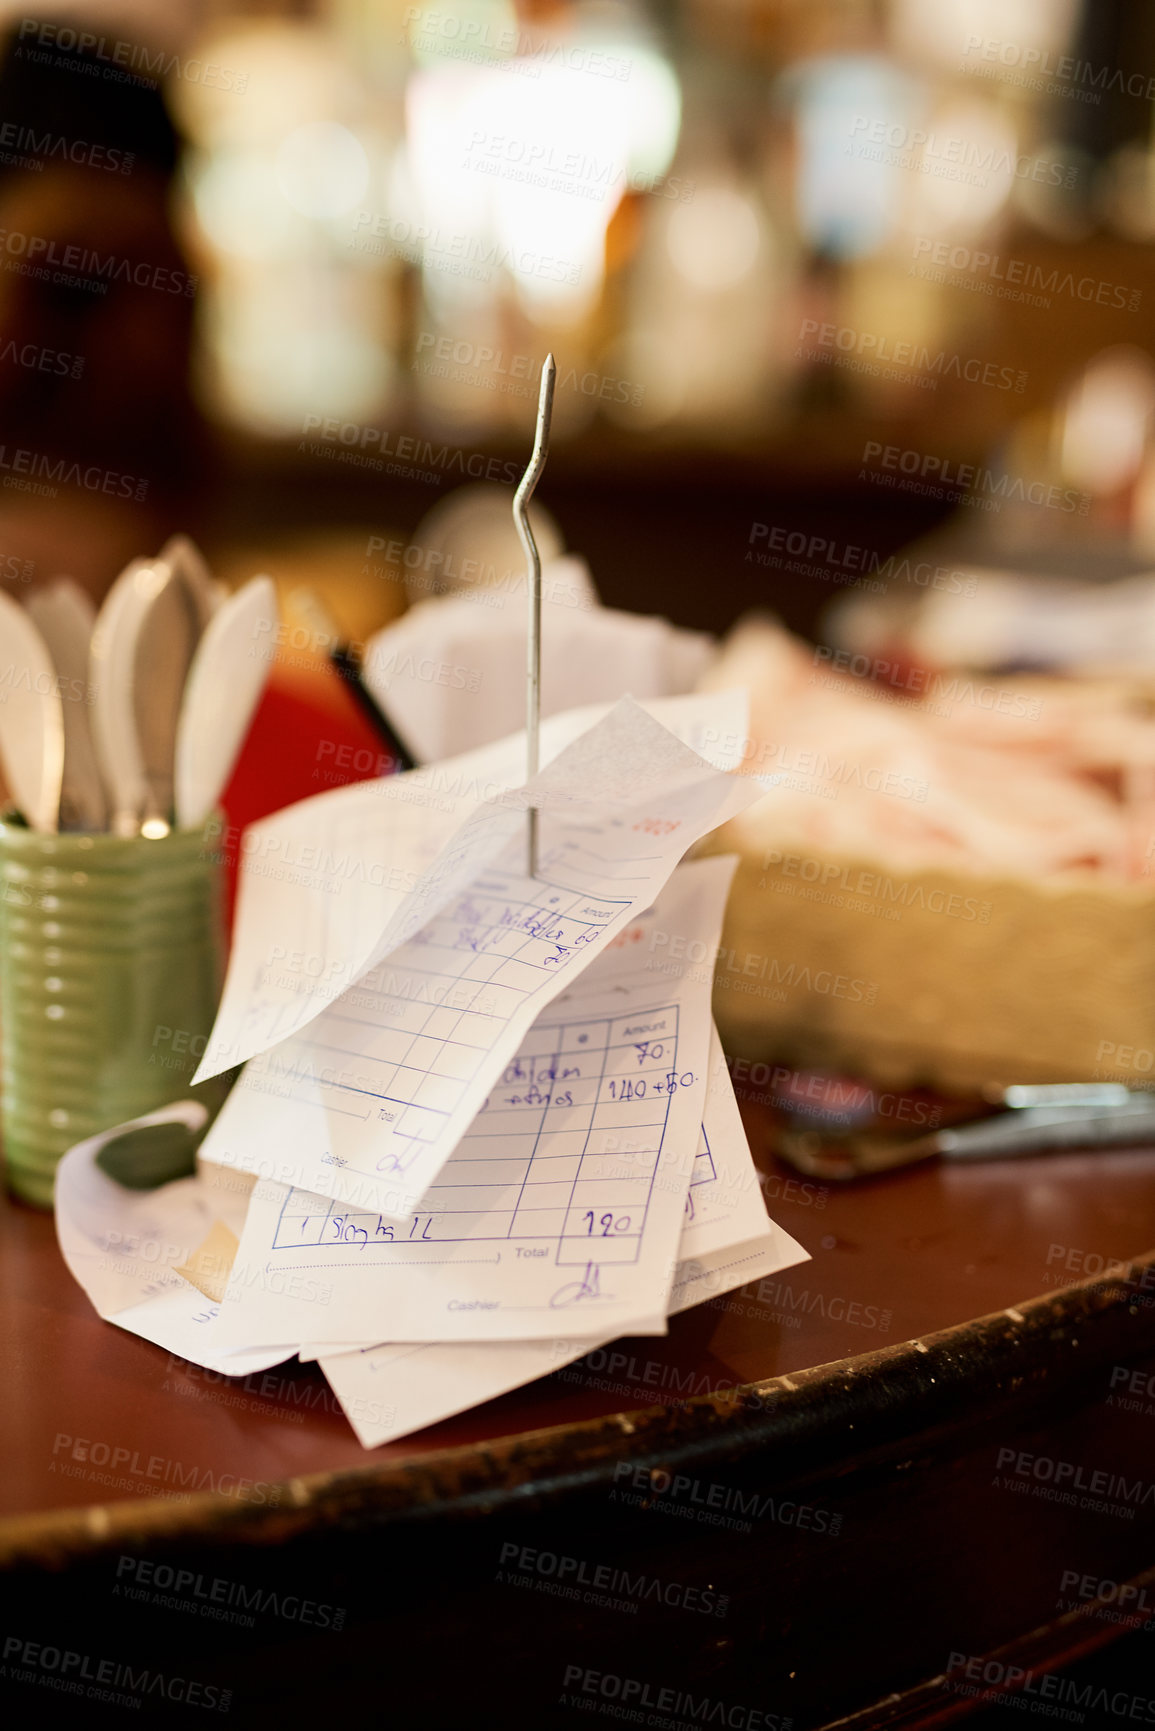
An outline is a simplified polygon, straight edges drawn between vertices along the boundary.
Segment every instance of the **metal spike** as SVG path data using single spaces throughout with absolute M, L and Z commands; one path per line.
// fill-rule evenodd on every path
M 556 370 L 554 358 L 551 352 L 546 358 L 542 369 L 534 444 L 529 464 L 515 493 L 513 504 L 514 523 L 527 561 L 527 587 L 528 607 L 526 719 L 527 751 L 527 780 L 538 772 L 541 695 L 541 563 L 528 517 L 527 507 L 547 460 Z M 528 809 L 528 876 L 536 876 L 538 843 L 538 810 L 532 806 Z

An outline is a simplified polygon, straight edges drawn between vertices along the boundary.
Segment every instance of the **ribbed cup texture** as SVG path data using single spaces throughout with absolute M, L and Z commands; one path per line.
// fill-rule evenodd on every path
M 189 1083 L 213 1022 L 221 975 L 219 869 L 201 830 L 177 832 L 160 840 L 68 833 L 50 837 L 4 821 L 0 825 L 0 1040 L 2 1044 L 3 1128 L 8 1187 L 28 1201 L 50 1207 L 56 1163 L 79 1140 L 190 1094 Z

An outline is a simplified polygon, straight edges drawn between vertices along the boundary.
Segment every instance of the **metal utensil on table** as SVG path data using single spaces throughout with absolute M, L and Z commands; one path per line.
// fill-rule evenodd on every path
M 527 512 L 529 502 L 543 471 L 548 454 L 556 369 L 553 354 L 548 353 L 542 370 L 534 444 L 529 464 L 515 493 L 513 504 L 514 520 L 527 563 L 528 617 L 527 650 L 527 781 L 538 773 L 541 695 L 541 563 Z M 536 876 L 538 845 L 538 810 L 532 804 L 527 811 L 527 875 Z
M 26 610 L 0 591 L 0 751 L 8 787 L 20 812 L 31 829 L 51 834 L 58 829 L 65 746 L 64 717 L 56 670 L 45 640 Z
M 229 598 L 211 619 L 195 651 L 184 690 L 176 736 L 175 769 L 175 813 L 181 828 L 196 827 L 207 818 L 228 780 L 271 670 L 267 649 L 274 643 L 278 616 L 275 586 L 268 576 L 256 576 Z
M 115 580 L 97 616 L 91 647 L 92 719 L 95 748 L 111 806 L 110 830 L 125 837 L 142 833 L 142 826 L 151 797 L 136 712 L 135 687 L 138 648 L 147 617 L 160 595 L 174 581 L 172 568 L 165 562 L 136 559 Z M 167 823 L 160 822 L 152 833 L 167 834 Z
M 984 1088 L 982 1097 L 992 1104 L 1017 1109 L 1054 1106 L 1064 1106 L 1083 1109 L 1123 1105 L 1132 1099 L 1146 1097 L 1146 1091 L 1132 1090 L 1120 1083 L 1091 1082 L 1085 1083 L 1029 1084 L 1000 1085 Z
M 1155 1143 L 1155 1095 L 1123 1089 L 1125 1097 L 1109 1104 L 1089 1095 L 1052 1104 L 1030 1105 L 909 1139 L 873 1137 L 860 1131 L 834 1141 L 813 1131 L 783 1131 L 776 1148 L 782 1158 L 808 1176 L 838 1182 L 879 1174 L 939 1157 L 954 1161 L 1006 1158 L 1052 1151 L 1131 1147 Z M 1090 1089 L 1093 1085 L 1069 1085 Z
M 60 828 L 96 832 L 104 829 L 107 821 L 107 805 L 92 735 L 89 696 L 89 654 L 96 609 L 87 593 L 69 577 L 61 577 L 29 594 L 25 607 L 46 643 L 57 673 L 62 700 L 64 735 L 63 775 L 60 802 Z

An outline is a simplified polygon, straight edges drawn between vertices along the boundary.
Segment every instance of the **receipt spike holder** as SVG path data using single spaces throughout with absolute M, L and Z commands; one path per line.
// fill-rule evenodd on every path
M 554 356 L 549 352 L 542 368 L 534 444 L 529 464 L 515 493 L 513 504 L 514 522 L 527 562 L 528 629 L 527 642 L 527 779 L 532 779 L 539 769 L 539 747 L 541 679 L 541 563 L 529 521 L 527 508 L 547 460 L 556 371 Z M 531 805 L 528 811 L 528 876 L 536 876 L 538 845 L 538 810 Z

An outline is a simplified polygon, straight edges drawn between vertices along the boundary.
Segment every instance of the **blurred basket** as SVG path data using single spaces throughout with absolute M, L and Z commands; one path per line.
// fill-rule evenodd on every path
M 867 1075 L 891 1086 L 929 1085 L 948 1091 L 971 1091 L 988 1083 L 1114 1078 L 1139 1086 L 1155 1064 L 1155 885 L 1111 885 L 1092 877 L 1050 885 L 931 869 L 902 874 L 873 862 L 804 852 L 784 842 L 753 852 L 749 827 L 738 822 L 719 833 L 713 845 L 742 856 L 727 913 L 715 984 L 715 1015 L 728 1050 L 740 1056 Z

